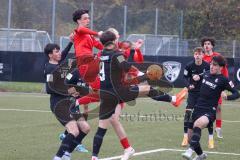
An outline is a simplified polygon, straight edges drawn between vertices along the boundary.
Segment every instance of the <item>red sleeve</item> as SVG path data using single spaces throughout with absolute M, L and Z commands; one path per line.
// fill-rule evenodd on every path
M 101 50 L 103 50 L 104 47 L 103 47 L 102 43 L 98 41 L 93 37 L 92 36 L 93 42 L 93 46 L 98 49 Z
M 77 28 L 76 32 L 80 34 L 85 34 L 96 35 L 94 36 L 98 35 L 98 32 L 97 32 L 85 27 L 80 27 L 78 28 Z
M 228 78 L 229 76 L 228 70 L 226 65 L 225 67 L 223 67 L 221 71 L 224 76 Z
M 144 60 L 144 58 L 142 54 L 140 49 L 135 49 L 134 60 L 135 62 L 142 63 Z

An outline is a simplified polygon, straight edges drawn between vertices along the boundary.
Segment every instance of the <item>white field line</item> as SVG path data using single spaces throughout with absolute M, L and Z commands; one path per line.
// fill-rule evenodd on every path
M 45 110 L 29 110 L 21 109 L 7 108 L 0 108 L 0 111 L 9 111 L 24 112 L 32 112 L 47 113 L 51 113 L 51 111 Z M 223 120 L 224 122 L 231 123 L 240 123 L 240 121 L 225 120 Z M 143 118 L 149 118 L 149 116 L 145 116 L 141 115 L 143 116 L 138 116 L 136 117 Z M 121 117 L 127 117 L 125 116 L 130 117 L 134 115 L 123 115 L 125 114 L 121 115 Z M 183 120 L 182 118 L 178 118 L 178 120 Z
M 186 150 L 175 149 L 159 148 L 160 149 L 151 150 L 140 152 L 135 153 L 133 156 L 136 156 L 148 154 L 159 152 L 168 151 L 179 152 L 183 152 Z M 240 153 L 234 153 L 218 152 L 210 152 L 206 151 L 206 153 L 210 154 L 225 155 L 240 156 Z M 113 156 L 115 157 L 110 157 L 102 159 L 99 160 L 114 160 L 119 159 L 122 157 L 120 156 Z M 180 154 L 179 158 L 181 156 Z

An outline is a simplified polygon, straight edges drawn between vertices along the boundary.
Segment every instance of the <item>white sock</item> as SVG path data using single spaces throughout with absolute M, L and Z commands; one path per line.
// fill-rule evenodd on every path
M 210 135 L 209 133 L 209 140 L 212 139 L 213 139 L 213 135 Z
M 92 160 L 98 160 L 98 157 L 94 156 L 92 156 Z
M 171 102 L 174 103 L 176 102 L 176 96 L 172 96 L 172 98 Z

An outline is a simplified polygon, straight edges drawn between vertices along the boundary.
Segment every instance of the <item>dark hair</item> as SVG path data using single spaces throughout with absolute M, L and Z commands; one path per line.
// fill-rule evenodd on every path
M 58 44 L 50 43 L 49 43 L 45 46 L 44 51 L 45 55 L 48 57 L 50 56 L 48 56 L 50 53 L 51 55 L 54 49 L 60 50 L 60 48 Z
M 127 46 L 123 44 L 127 43 L 129 46 L 130 49 L 132 46 L 132 42 L 127 40 L 125 40 L 121 42 L 119 48 L 122 48 Z
M 215 46 L 215 39 L 210 37 L 205 37 L 201 39 L 201 46 L 203 47 L 205 42 L 208 41 L 210 41 L 213 47 Z
M 80 17 L 84 14 L 89 13 L 89 11 L 87 10 L 81 9 L 79 9 L 75 11 L 72 15 L 73 21 L 77 23 L 77 20 L 80 19 L 82 18 Z
M 109 31 L 105 31 L 105 33 L 104 31 L 100 37 L 100 40 L 102 44 L 106 46 L 107 45 L 115 40 L 116 40 L 116 36 L 113 32 Z
M 203 52 L 204 51 L 202 47 L 196 47 L 195 49 L 194 47 L 193 53 L 198 52 Z
M 216 62 L 219 66 L 223 67 L 226 66 L 226 62 L 227 63 L 225 58 L 223 56 L 219 55 L 218 56 L 214 56 L 212 59 L 212 61 Z

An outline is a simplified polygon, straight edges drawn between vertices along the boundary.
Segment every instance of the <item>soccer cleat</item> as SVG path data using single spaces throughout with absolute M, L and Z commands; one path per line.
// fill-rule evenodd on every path
M 59 134 L 59 139 L 62 141 L 66 136 L 64 133 L 60 133 L 62 134 Z
M 52 159 L 55 160 L 62 160 L 62 158 L 56 156 Z
M 182 104 L 183 101 L 188 92 L 188 90 L 185 86 L 185 88 L 183 88 L 180 92 L 176 94 L 176 102 L 174 102 L 171 104 L 175 106 L 176 107 L 177 107 Z
M 198 156 L 198 155 L 195 156 L 193 160 L 203 160 L 207 158 L 207 154 L 206 153 L 202 153 L 202 154 Z
M 181 146 L 183 147 L 187 147 L 188 143 L 188 137 L 186 136 L 184 136 L 183 139 Z
M 187 150 L 183 153 L 182 152 L 182 157 L 187 160 L 192 160 L 192 158 L 193 150 L 190 148 Z
M 214 147 L 214 139 L 209 139 L 208 143 L 208 147 L 209 149 L 213 149 Z
M 122 160 L 127 160 L 131 158 L 135 152 L 135 150 L 131 147 L 130 147 L 126 149 L 125 148 L 124 153 L 121 159 Z
M 85 145 L 80 144 L 74 149 L 79 152 L 88 153 L 89 151 L 83 146 Z
M 220 128 L 216 128 L 215 130 L 217 134 L 217 137 L 221 139 L 223 138 L 222 133 L 222 129 Z

